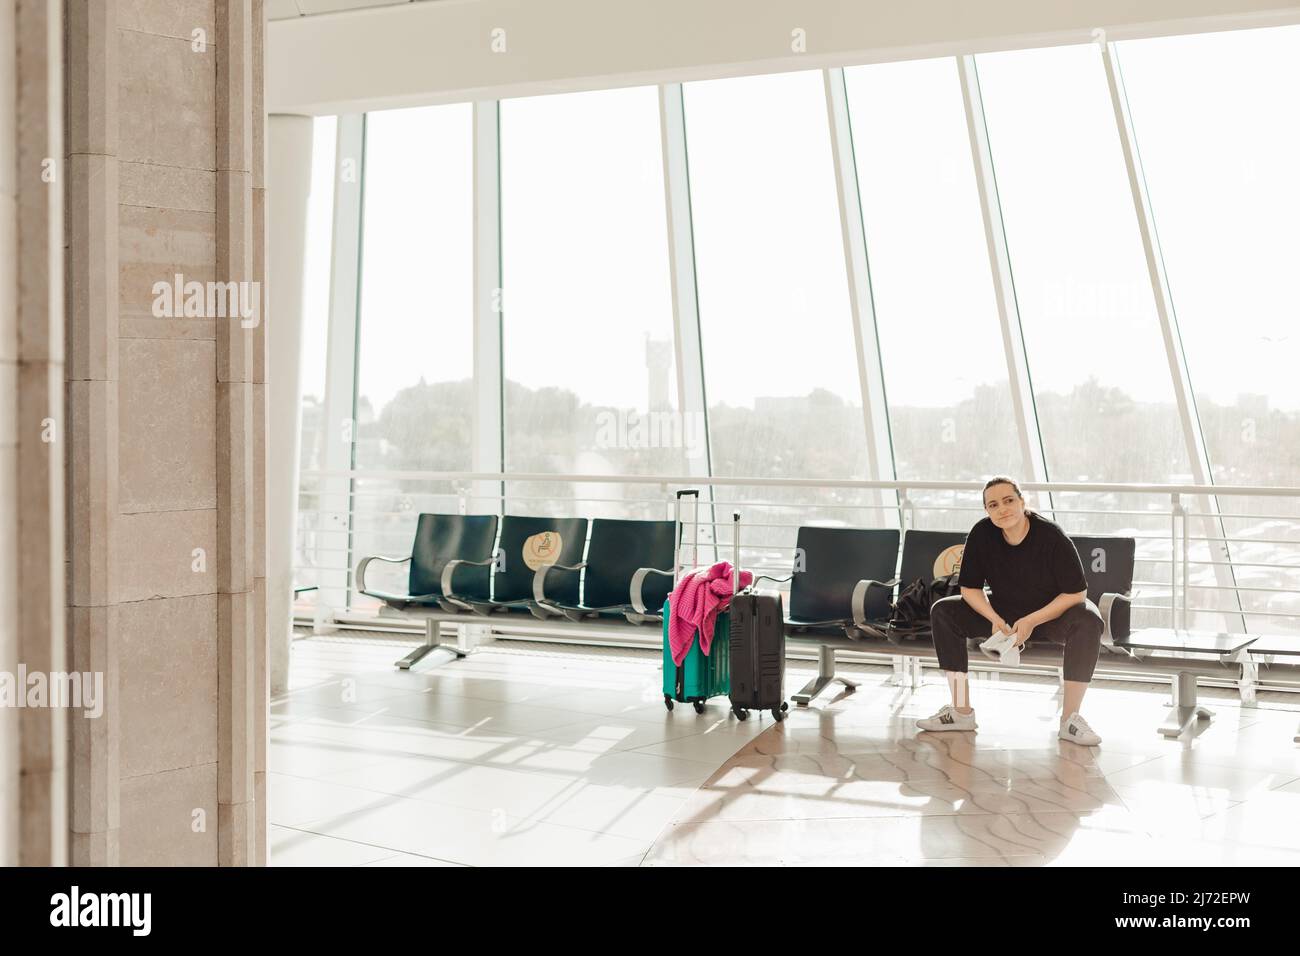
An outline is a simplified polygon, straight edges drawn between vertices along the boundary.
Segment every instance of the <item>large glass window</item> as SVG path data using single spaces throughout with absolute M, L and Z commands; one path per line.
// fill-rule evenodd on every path
M 330 292 L 337 117 L 317 117 L 313 122 L 313 149 L 305 234 L 302 347 L 300 359 L 300 387 L 302 395 L 303 438 L 301 448 L 303 468 L 319 468 L 319 438 L 317 434 L 325 392 Z
M 472 108 L 469 103 L 371 113 L 366 116 L 361 262 L 356 371 L 354 467 L 359 471 L 470 470 L 474 391 L 472 359 L 473 295 L 473 243 Z M 410 545 L 418 512 L 458 509 L 450 488 L 378 475 L 359 477 L 353 484 L 352 555 L 400 553 Z
M 901 479 L 976 480 L 1021 469 L 1022 462 L 971 151 L 955 60 L 944 58 L 845 69 L 855 157 L 887 393 L 897 476 Z M 925 527 L 968 527 L 984 515 L 977 495 L 910 491 Z
M 304 473 L 324 468 L 324 407 L 330 299 L 330 289 L 336 157 L 337 116 L 314 118 L 313 123 L 312 166 L 307 207 L 302 304 L 303 308 L 300 365 L 301 414 L 299 466 Z M 295 587 L 318 586 L 321 582 L 318 568 L 330 565 L 330 548 L 338 543 L 338 536 L 325 533 L 319 509 L 319 478 L 306 474 L 301 478 L 294 569 Z M 316 595 L 302 603 L 305 611 Z
M 867 476 L 867 445 L 822 72 L 817 71 L 689 83 L 683 88 L 705 384 L 714 475 L 747 477 L 850 478 Z M 730 489 L 721 497 L 748 505 L 746 521 L 755 525 L 745 541 L 775 551 L 755 558 L 789 574 L 793 534 L 766 525 L 818 522 L 859 525 L 881 522 L 883 515 L 859 510 L 865 495 L 833 489 L 784 489 L 755 487 Z
M 539 472 L 548 480 L 510 483 L 506 507 L 515 512 L 668 517 L 673 493 L 657 476 L 695 472 L 730 478 L 854 479 L 868 476 L 868 445 L 823 72 L 811 71 L 683 84 L 690 215 L 708 427 L 680 415 L 658 89 L 647 87 L 503 100 L 500 108 L 500 294 L 503 433 L 506 472 Z M 1291 331 L 1300 293 L 1300 111 L 1300 26 L 1117 43 L 1115 50 L 1175 311 L 1174 347 L 1184 354 L 1214 478 L 1221 484 L 1300 485 L 1300 339 Z M 1048 478 L 1056 482 L 1191 482 L 1193 475 L 1099 49 L 1091 45 L 979 55 L 978 77 L 1013 281 L 1014 333 L 1023 337 Z M 299 566 L 343 570 L 363 554 L 405 552 L 419 511 L 460 510 L 467 487 L 394 478 L 394 471 L 471 470 L 476 401 L 488 384 L 474 380 L 474 154 L 471 104 L 369 113 L 366 121 L 352 451 L 357 477 L 328 498 L 304 481 Z M 851 144 L 865 233 L 874 313 L 884 375 L 895 472 L 901 480 L 978 479 L 995 471 L 1024 474 L 956 63 L 945 59 L 846 68 Z M 1220 495 L 1221 520 L 1193 501 L 1193 627 L 1237 627 L 1233 572 L 1251 630 L 1300 630 L 1300 502 L 1278 497 Z M 787 574 L 799 524 L 884 526 L 897 519 L 858 489 L 720 486 L 704 511 L 728 528 L 733 505 L 743 511 L 746 566 Z M 320 469 L 329 303 L 336 122 L 316 121 L 304 296 L 302 466 Z M 1139 540 L 1136 624 L 1166 624 L 1172 564 L 1168 497 L 1095 493 L 1054 495 L 1053 515 L 1069 532 L 1132 535 Z M 977 498 L 911 491 L 920 526 L 966 528 L 982 513 Z M 553 482 L 556 474 L 630 476 L 638 484 Z M 337 525 L 313 528 L 310 516 L 328 512 Z
M 1193 477 L 1172 385 L 1111 101 L 1098 46 L 1088 45 L 981 55 L 977 64 L 1016 293 L 1049 479 L 1070 482 L 1189 482 Z M 1169 504 L 1150 495 L 1055 494 L 1055 517 L 1070 531 L 1134 535 L 1140 539 L 1140 606 L 1169 604 Z M 1138 623 L 1167 623 L 1167 612 L 1135 614 Z
M 502 101 L 500 106 L 503 348 L 505 388 L 505 460 L 508 471 L 643 475 L 684 473 L 687 454 L 705 456 L 702 422 L 683 422 L 677 414 L 673 324 L 657 88 L 645 87 Z M 587 490 L 595 498 L 578 507 L 582 514 L 663 516 L 662 494 L 652 501 L 631 485 Z M 552 509 L 573 513 L 572 485 L 511 485 L 512 504 L 528 512 Z
M 1058 481 L 1188 481 L 1191 476 L 1113 111 L 1097 46 L 1089 45 L 979 56 L 978 69 L 1024 335 L 1050 476 Z
M 1300 486 L 1300 345 L 1296 318 L 1300 305 L 1300 125 L 1300 26 L 1126 42 L 1118 45 L 1118 55 L 1207 450 L 1216 482 L 1225 485 Z M 1220 497 L 1228 548 L 1204 545 L 1195 550 L 1193 606 L 1235 607 L 1235 595 L 1220 590 L 1210 562 L 1231 559 L 1252 630 L 1297 630 L 1300 601 L 1300 502 L 1287 498 Z M 1219 534 L 1216 523 L 1206 522 L 1193 529 Z
M 357 364 L 357 468 L 395 470 L 467 470 L 471 467 L 469 432 L 472 406 L 473 237 L 472 114 L 469 104 L 369 113 L 366 120 L 361 284 Z
M 822 73 L 808 72 L 685 84 L 684 95 L 701 330 L 715 475 L 851 478 L 866 475 L 866 452 L 860 390 Z

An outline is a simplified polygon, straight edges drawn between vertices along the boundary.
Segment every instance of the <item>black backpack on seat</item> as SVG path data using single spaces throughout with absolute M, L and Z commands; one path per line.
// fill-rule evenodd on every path
M 961 593 L 957 580 L 959 574 L 955 572 L 945 577 L 938 577 L 928 583 L 921 577 L 900 590 L 898 597 L 892 604 L 890 617 L 884 629 L 868 625 L 862 628 L 870 635 L 887 639 L 896 644 L 903 639 L 928 639 L 932 634 L 929 620 L 931 606 L 940 599 Z

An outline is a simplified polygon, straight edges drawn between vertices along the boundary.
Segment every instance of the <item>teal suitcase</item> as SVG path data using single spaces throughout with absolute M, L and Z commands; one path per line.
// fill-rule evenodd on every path
M 705 656 L 696 640 L 679 668 L 673 662 L 669 640 L 670 599 L 666 599 L 663 613 L 663 690 L 665 707 L 671 712 L 675 702 L 692 703 L 697 713 L 703 713 L 705 702 L 710 698 L 730 695 L 730 617 L 727 611 L 720 612 L 715 622 L 714 637 L 711 643 L 711 654 Z

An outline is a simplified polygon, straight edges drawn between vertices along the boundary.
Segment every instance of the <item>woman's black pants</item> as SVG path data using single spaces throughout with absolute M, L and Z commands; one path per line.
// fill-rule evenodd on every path
M 1096 606 L 1090 600 L 1071 607 L 1056 619 L 1036 626 L 1030 638 L 1031 643 L 1041 639 L 1064 645 L 1064 677 L 1066 681 L 1090 682 L 1098 658 L 1104 623 Z M 983 640 L 991 635 L 992 625 L 959 595 L 939 599 L 932 607 L 930 615 L 934 646 L 942 670 L 950 672 L 966 672 L 968 668 L 968 641 L 974 639 Z

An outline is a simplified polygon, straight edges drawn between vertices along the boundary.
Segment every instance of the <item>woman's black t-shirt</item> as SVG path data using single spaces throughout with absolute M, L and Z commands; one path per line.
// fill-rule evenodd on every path
M 987 517 L 978 522 L 968 534 L 960 565 L 958 583 L 963 588 L 981 588 L 987 583 L 991 590 L 990 604 L 1010 625 L 1023 616 L 1038 610 L 1063 593 L 1076 593 L 1086 590 L 1086 578 L 1076 549 L 1068 537 L 1057 524 L 1031 511 L 1029 531 L 1019 545 L 1009 545 L 1000 529 Z

